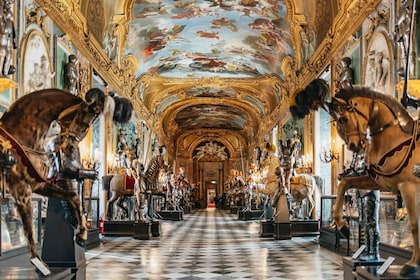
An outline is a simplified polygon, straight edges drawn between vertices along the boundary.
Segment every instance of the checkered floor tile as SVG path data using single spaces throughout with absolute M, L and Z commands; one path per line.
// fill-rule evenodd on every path
M 86 279 L 99 279 L 103 280 L 120 279 L 178 279 L 182 280 L 191 279 L 255 279 L 259 280 L 284 279 L 332 279 L 343 279 L 342 257 L 328 250 L 322 248 L 315 242 L 314 237 L 295 237 L 290 240 L 277 240 L 259 237 L 260 221 L 243 221 L 237 219 L 237 215 L 231 214 L 225 210 L 210 208 L 203 210 L 196 210 L 192 214 L 184 215 L 184 221 L 162 221 L 162 235 L 148 240 L 139 240 L 129 237 L 103 237 L 103 244 L 99 247 L 87 251 L 86 255 L 88 264 L 86 268 Z

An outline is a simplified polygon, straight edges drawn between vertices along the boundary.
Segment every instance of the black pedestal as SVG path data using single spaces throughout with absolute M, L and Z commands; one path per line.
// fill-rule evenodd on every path
M 162 218 L 164 220 L 180 221 L 183 220 L 183 211 L 181 210 L 160 210 L 162 211 L 158 211 L 158 213 Z
M 137 222 L 139 223 L 134 223 L 134 230 L 133 237 L 134 239 L 145 240 L 149 240 L 151 237 L 151 223 L 147 222 Z
M 291 223 L 289 222 L 285 222 L 287 223 L 273 223 L 274 227 L 274 232 L 273 236 L 275 240 L 280 240 L 291 239 Z
M 157 220 L 153 220 L 151 223 L 151 233 L 153 237 L 157 237 L 161 236 L 162 233 L 161 228 L 161 221 Z
M 341 236 L 337 229 L 331 228 L 321 228 L 320 230 L 320 234 L 319 241 L 320 245 L 327 248 L 335 251 L 339 253 L 341 253 L 340 249 L 342 248 L 342 242 L 340 241 L 345 241 L 346 250 L 344 254 L 349 255 L 350 253 L 350 238 L 345 238 Z M 382 252 L 381 255 L 382 257 Z
M 66 280 L 75 279 L 76 274 L 70 270 L 72 269 L 68 267 L 63 268 L 59 267 L 53 267 L 49 268 L 51 274 L 45 277 L 41 272 L 37 272 L 35 268 L 9 267 L 7 268 L 2 268 L 0 271 L 0 279 L 5 280 L 29 279 L 37 279 L 60 280 Z
M 292 220 L 291 222 L 292 226 L 291 227 L 292 235 L 293 237 L 306 236 L 315 236 L 320 234 L 319 229 L 319 224 L 317 220 Z
M 191 214 L 192 212 L 192 207 L 190 205 L 186 205 L 182 207 L 183 209 L 184 214 Z
M 100 233 L 98 228 L 90 228 L 92 229 L 88 229 L 88 238 L 86 242 L 86 249 L 92 249 L 99 246 L 101 242 L 100 239 Z
M 132 236 L 134 231 L 134 221 L 105 221 L 104 224 L 104 230 L 103 235 L 126 236 Z
M 239 207 L 237 206 L 231 206 L 230 209 L 230 213 L 235 214 L 237 214 L 239 211 Z
M 60 200 L 50 198 L 48 201 L 47 215 L 45 225 L 42 253 L 42 260 L 50 267 L 67 267 L 76 268 L 86 265 L 85 249 L 74 243 L 74 230 L 68 221 L 66 221 L 64 217 L 65 213 Z
M 383 264 L 385 260 L 381 259 L 376 261 L 364 261 L 357 259 L 352 259 L 352 257 L 343 257 L 343 264 L 344 280 L 354 280 L 355 276 L 354 275 L 357 268 L 357 267 L 364 266 L 379 266 Z
M 377 273 L 380 266 L 363 266 L 357 267 L 355 275 L 357 280 L 371 280 L 394 279 L 399 279 L 404 280 L 409 279 L 413 280 L 414 279 L 420 279 L 420 272 L 415 273 L 407 276 L 402 276 L 401 277 L 400 272 L 403 266 L 401 265 L 391 265 L 385 272 L 382 276 Z
M 263 211 L 261 210 L 239 210 L 238 215 L 238 219 L 241 220 L 259 220 L 263 213 Z
M 269 220 L 271 221 L 261 221 L 260 223 L 260 227 L 259 236 L 262 237 L 273 237 L 274 235 L 274 225 L 273 221 Z

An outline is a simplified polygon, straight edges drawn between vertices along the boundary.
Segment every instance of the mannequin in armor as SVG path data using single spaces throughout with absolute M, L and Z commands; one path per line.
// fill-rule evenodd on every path
M 85 179 L 97 179 L 97 170 L 84 169 L 81 163 L 80 158 L 79 142 L 86 136 L 91 125 L 102 111 L 105 105 L 105 97 L 101 94 L 99 89 L 92 89 L 86 93 L 85 102 L 82 103 L 65 111 L 59 116 L 57 121 L 61 127 L 61 131 L 56 140 L 49 145 L 55 145 L 54 149 L 56 157 L 52 168 L 49 173 L 49 179 L 54 178 L 61 187 L 79 194 L 80 183 Z M 75 227 L 78 225 L 74 214 L 66 201 L 61 201 L 65 212 L 65 218 Z
M 367 261 L 379 260 L 379 245 L 380 237 L 379 222 L 379 202 L 380 192 L 377 190 L 373 191 L 370 191 L 363 196 L 364 203 L 363 208 L 364 215 L 365 239 L 365 243 L 366 247 L 365 251 L 359 259 Z
M 65 77 L 64 75 L 65 89 L 67 90 L 72 94 L 78 96 L 79 94 L 78 87 L 78 83 L 79 77 L 77 65 L 78 63 L 78 59 L 76 55 L 71 54 L 68 58 L 68 62 L 65 66 Z
M 2 9 L 0 12 L 0 62 L 1 72 L 3 76 L 11 75 L 16 72 L 16 68 L 12 65 L 11 65 L 13 57 L 12 56 L 12 49 L 17 49 L 16 33 L 14 25 L 14 15 L 12 9 L 14 0 L 0 0 L 0 9 Z
M 354 72 L 350 65 L 352 61 L 351 58 L 347 57 L 343 57 L 345 58 L 342 58 L 340 64 L 341 68 L 340 77 L 340 88 L 343 88 L 350 87 L 353 85 L 354 81 Z
M 290 179 L 295 175 L 295 171 L 293 166 L 295 165 L 295 160 L 294 156 L 292 140 L 291 141 L 290 139 L 286 141 L 286 145 L 283 145 L 282 141 L 280 141 L 279 148 L 280 146 L 279 153 L 279 171 L 278 169 L 280 183 L 281 185 L 286 187 L 287 194 L 291 193 L 290 192 Z

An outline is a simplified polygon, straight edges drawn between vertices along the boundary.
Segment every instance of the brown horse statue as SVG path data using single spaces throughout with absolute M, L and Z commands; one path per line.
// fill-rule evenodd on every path
M 298 92 L 290 109 L 294 117 L 303 117 L 311 110 L 315 110 L 321 107 L 328 111 L 336 123 L 338 133 L 351 151 L 356 152 L 362 149 L 367 149 L 367 157 L 369 161 L 366 168 L 366 175 L 343 177 L 338 187 L 337 197 L 334 209 L 334 218 L 338 227 L 344 234 L 348 235 L 349 231 L 343 218 L 342 207 L 345 192 L 350 188 L 400 192 L 406 207 L 413 240 L 413 250 L 411 259 L 404 265 L 400 272 L 403 275 L 414 273 L 420 261 L 418 210 L 419 206 L 418 198 L 419 194 L 420 178 L 412 172 L 418 170 L 420 158 L 420 148 L 418 148 L 419 135 L 419 122 L 414 120 L 397 100 L 391 96 L 379 92 L 371 88 L 355 85 L 351 87 L 342 89 L 332 98 L 331 102 L 326 101 L 329 91 L 328 85 L 324 80 L 318 79 L 310 83 L 305 90 Z M 369 132 L 370 144 L 367 139 Z
M 284 166 L 284 162 L 280 160 L 273 154 L 268 156 L 266 163 L 267 174 L 265 181 L 265 189 L 258 188 L 257 191 L 258 194 L 262 193 L 268 195 L 272 198 L 272 204 L 274 208 L 279 203 L 278 199 L 280 187 L 285 187 L 290 195 L 297 201 L 301 203 L 306 200 L 309 204 L 307 213 L 305 213 L 303 218 L 309 218 L 315 206 L 314 196 L 317 185 L 315 177 L 310 174 L 299 174 L 294 172 L 288 165 Z
M 111 198 L 107 202 L 105 212 L 108 219 L 111 218 L 110 210 L 114 202 L 117 201 L 117 205 L 123 210 L 126 217 L 128 217 L 128 210 L 123 203 L 126 197 L 136 195 L 137 203 L 137 216 L 140 221 L 150 220 L 153 219 L 153 211 L 152 202 L 153 196 L 160 196 L 166 198 L 166 194 L 160 188 L 158 184 L 158 176 L 161 169 L 167 169 L 167 167 L 164 163 L 163 156 L 160 154 L 151 159 L 145 172 L 143 165 L 137 160 L 133 160 L 132 168 L 135 172 L 131 174 L 123 173 L 114 175 L 110 181 L 108 190 L 112 192 Z M 142 193 L 147 198 L 147 213 L 143 213 L 144 206 L 142 200 Z
M 67 92 L 56 89 L 46 89 L 25 95 L 15 101 L 2 116 L 0 120 L 0 168 L 8 174 L 3 176 L 3 180 L 7 178 L 7 184 L 2 186 L 2 195 L 4 199 L 7 190 L 15 200 L 16 206 L 21 218 L 31 257 L 40 260 L 34 240 L 34 234 L 31 201 L 32 192 L 60 200 L 67 201 L 71 212 L 75 215 L 77 230 L 75 240 L 78 244 L 83 246 L 87 237 L 86 219 L 82 212 L 81 204 L 78 193 L 72 189 L 68 189 L 56 183 L 60 181 L 50 174 L 59 174 L 69 179 L 78 178 L 85 170 L 80 168 L 80 154 L 78 144 L 85 136 L 91 125 L 101 113 L 106 113 L 106 108 L 111 108 L 107 115 L 115 121 L 126 122 L 131 117 L 132 105 L 127 99 L 107 96 L 99 89 L 92 89 L 87 92 L 84 100 Z M 55 153 L 61 153 L 63 158 L 69 158 L 74 164 L 65 168 L 58 163 L 58 172 L 54 173 L 49 172 L 53 168 L 50 159 L 52 153 L 46 151 L 49 128 L 53 122 L 59 123 L 60 134 L 56 135 Z M 65 174 L 61 171 L 61 167 L 69 172 Z

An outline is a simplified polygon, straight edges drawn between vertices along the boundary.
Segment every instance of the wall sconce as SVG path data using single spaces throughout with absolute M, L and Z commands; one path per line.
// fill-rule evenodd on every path
M 339 160 L 339 153 L 337 153 L 330 149 L 328 152 L 324 147 L 324 151 L 321 153 L 319 153 L 319 157 L 321 161 L 325 163 L 329 163 L 334 160 Z

